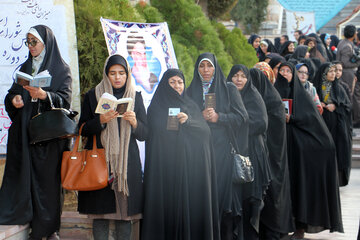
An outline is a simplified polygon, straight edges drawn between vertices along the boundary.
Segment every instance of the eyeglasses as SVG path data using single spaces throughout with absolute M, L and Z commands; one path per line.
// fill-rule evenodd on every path
M 302 71 L 298 71 L 299 74 L 309 75 L 309 73 L 307 72 Z
M 282 69 L 281 68 L 280 73 L 288 73 L 292 74 L 292 71 L 287 69 L 285 70 L 286 69 Z
M 37 44 L 38 43 L 40 42 L 34 39 L 30 41 L 29 40 L 25 41 L 25 44 L 28 48 L 30 46 L 35 47 Z

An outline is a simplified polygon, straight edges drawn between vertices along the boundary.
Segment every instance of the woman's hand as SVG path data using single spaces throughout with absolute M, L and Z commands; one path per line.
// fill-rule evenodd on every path
M 202 113 L 205 120 L 210 122 L 215 123 L 217 122 L 219 117 L 218 112 L 217 114 L 213 108 L 207 108 L 203 110 Z
M 290 114 L 285 114 L 286 119 L 286 123 L 289 123 L 290 118 Z
M 177 117 L 180 123 L 180 124 L 184 124 L 187 120 L 188 119 L 188 115 L 182 112 L 181 112 L 177 114 Z
M 321 102 L 321 105 L 324 109 L 326 106 L 327 105 L 323 102 Z
M 328 104 L 327 106 L 326 104 L 326 109 L 331 112 L 335 111 L 336 107 L 335 104 Z
M 103 124 L 107 123 L 114 119 L 115 118 L 117 118 L 119 114 L 118 112 L 114 110 L 111 110 L 109 111 L 104 114 L 100 114 L 100 123 Z
M 29 86 L 24 86 L 23 88 L 27 90 L 32 98 L 34 99 L 38 99 L 45 100 L 47 97 L 46 91 L 45 91 L 41 88 Z
M 12 104 L 13 104 L 15 108 L 22 108 L 24 105 L 24 103 L 21 95 L 16 95 L 12 100 Z
M 128 111 L 123 114 L 123 119 L 129 122 L 130 124 L 133 128 L 134 129 L 138 128 L 137 127 L 137 121 L 135 112 L 131 111 Z

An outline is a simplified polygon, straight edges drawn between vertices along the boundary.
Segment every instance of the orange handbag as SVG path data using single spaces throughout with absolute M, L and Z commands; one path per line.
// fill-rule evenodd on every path
M 78 148 L 81 136 L 81 132 L 84 125 L 83 123 L 79 130 L 79 134 L 77 137 L 72 151 L 64 151 L 62 156 L 61 175 L 61 180 L 63 188 L 68 190 L 89 191 L 101 189 L 108 185 L 108 171 L 104 149 L 98 149 L 96 143 L 96 135 L 93 136 L 93 149 L 85 149 L 79 152 Z

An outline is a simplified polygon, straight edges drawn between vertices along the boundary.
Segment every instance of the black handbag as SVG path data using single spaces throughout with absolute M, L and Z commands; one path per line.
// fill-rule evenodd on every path
M 255 181 L 254 180 L 254 171 L 249 157 L 248 156 L 244 156 L 238 153 L 240 151 L 236 150 L 237 145 L 238 147 L 237 142 L 235 136 L 232 130 L 228 128 L 228 133 L 230 138 L 231 152 L 233 160 L 233 169 L 232 182 L 236 184 L 246 183 Z
M 34 144 L 59 138 L 63 138 L 72 137 L 77 134 L 77 124 L 74 118 L 78 113 L 75 111 L 71 111 L 67 109 L 63 108 L 55 108 L 51 98 L 51 95 L 47 92 L 51 107 L 51 110 L 42 112 L 40 112 L 40 102 L 38 105 L 38 114 L 33 117 L 30 121 L 29 126 L 29 136 L 30 144 Z
M 252 182 L 254 179 L 254 174 L 253 167 L 249 158 L 249 157 L 242 156 L 241 154 L 237 153 L 236 152 L 234 148 L 232 148 L 232 154 L 234 163 L 233 170 L 233 178 L 232 176 L 233 183 L 239 184 L 241 183 L 245 183 Z

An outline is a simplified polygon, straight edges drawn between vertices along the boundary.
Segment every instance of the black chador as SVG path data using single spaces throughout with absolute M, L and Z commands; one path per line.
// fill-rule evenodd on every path
M 335 104 L 336 108 L 332 113 L 325 108 L 322 115 L 335 143 L 338 169 L 339 183 L 340 186 L 345 186 L 348 184 L 350 176 L 352 152 L 352 140 L 351 117 L 351 102 L 348 97 L 346 92 L 340 83 L 338 79 L 336 79 L 332 82 L 326 80 L 326 75 L 330 68 L 336 65 L 329 63 L 325 63 L 321 65 L 314 82 L 320 101 L 326 104 Z M 327 92 L 329 96 L 323 96 Z
M 222 239 L 233 239 L 232 233 L 237 234 L 241 234 L 238 226 L 238 222 L 234 221 L 241 216 L 242 208 L 242 202 L 239 189 L 242 186 L 237 186 L 232 183 L 233 160 L 231 154 L 231 150 L 229 130 L 235 132 L 243 128 L 247 128 L 248 115 L 237 90 L 234 84 L 226 84 L 226 79 L 216 58 L 212 53 L 203 53 L 198 58 L 195 64 L 193 79 L 186 93 L 193 99 L 202 112 L 204 109 L 204 82 L 199 72 L 199 63 L 206 60 L 212 63 L 215 69 L 212 79 L 211 85 L 208 91 L 210 93 L 215 93 L 216 99 L 216 112 L 219 116 L 218 121 L 214 123 L 212 122 L 207 122 L 211 131 L 211 138 L 215 155 L 216 174 L 218 189 L 219 208 L 222 226 L 221 225 Z
M 219 220 L 219 214 L 217 198 L 214 156 L 211 141 L 210 129 L 202 116 L 198 106 L 188 97 L 183 92 L 182 96 L 169 85 L 168 79 L 175 76 L 181 77 L 185 86 L 184 76 L 179 69 L 170 69 L 165 72 L 148 109 L 148 117 L 149 133 L 146 145 L 146 158 L 144 178 L 145 190 L 145 198 L 144 215 L 142 231 L 142 239 L 154 239 L 163 240 L 172 239 L 176 240 L 205 239 L 220 239 Z M 169 108 L 176 109 L 187 114 L 188 118 L 186 122 L 182 124 L 178 123 L 178 128 L 168 128 Z
M 42 111 L 50 109 L 50 103 L 48 99 L 32 102 L 29 93 L 21 86 L 14 83 L 5 98 L 5 107 L 12 121 L 12 124 L 9 130 L 6 164 L 3 182 L 0 192 L 0 224 L 22 224 L 31 223 L 32 232 L 32 236 L 36 238 L 48 236 L 58 230 L 60 223 L 60 168 L 62 153 L 66 144 L 66 140 L 54 140 L 39 144 L 29 145 L 28 129 L 29 123 L 31 117 L 37 114 L 38 108 L 38 104 L 41 104 Z M 46 52 L 38 73 L 47 69 L 52 77 L 51 86 L 42 89 L 50 93 L 55 106 L 69 108 L 71 101 L 71 86 L 72 80 L 69 66 L 62 59 L 57 45 L 55 37 L 52 32 L 47 26 L 39 25 L 34 27 L 44 41 Z M 33 58 L 29 51 L 29 57 L 19 70 L 31 75 Z M 24 103 L 24 108 L 15 108 L 11 102 L 15 95 L 21 95 Z
M 275 232 L 286 234 L 293 231 L 294 227 L 292 219 L 289 173 L 288 169 L 286 137 L 285 109 L 279 94 L 264 74 L 259 69 L 253 68 L 250 71 L 253 86 L 255 86 L 264 100 L 268 117 L 268 127 L 266 133 L 266 143 L 268 151 L 269 163 L 271 170 L 272 179 L 264 199 L 264 207 L 261 214 L 261 223 L 265 225 L 268 228 Z
M 288 66 L 292 72 L 292 78 L 290 84 L 279 72 L 277 80 L 274 85 L 283 99 L 292 99 L 292 111 L 289 122 L 287 125 L 287 137 L 288 159 L 291 188 L 293 214 L 298 228 L 303 228 L 307 232 L 313 233 L 328 229 L 331 231 L 343 232 L 339 191 L 337 176 L 336 151 L 333 139 L 311 98 L 301 84 L 296 74 L 295 68 L 290 62 L 286 62 L 279 66 Z

